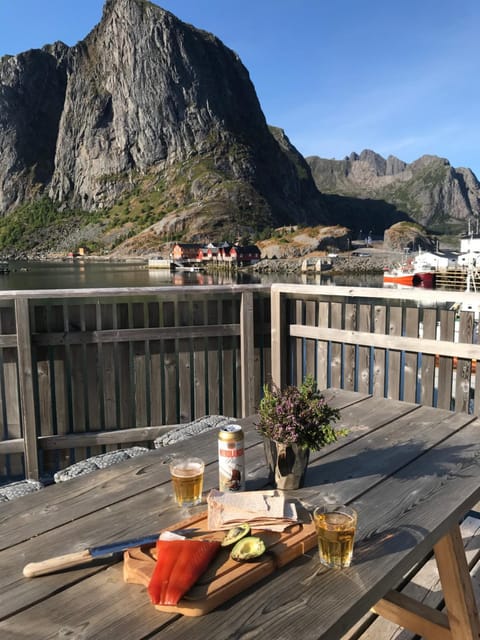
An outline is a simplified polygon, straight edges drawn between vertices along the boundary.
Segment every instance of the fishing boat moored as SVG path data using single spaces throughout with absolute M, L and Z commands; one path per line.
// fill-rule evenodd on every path
M 405 286 L 415 286 L 427 288 L 435 288 L 435 271 L 419 270 L 412 264 L 407 262 L 408 263 L 403 263 L 399 266 L 384 271 L 383 280 L 384 283 L 388 283 L 397 284 Z

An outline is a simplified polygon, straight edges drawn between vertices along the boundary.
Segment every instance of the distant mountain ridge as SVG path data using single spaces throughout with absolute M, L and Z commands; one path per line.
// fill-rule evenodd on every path
M 368 199 L 380 207 L 380 203 L 384 203 L 392 214 L 392 206 L 399 216 L 409 217 L 426 227 L 446 230 L 453 226 L 465 226 L 466 219 L 479 216 L 480 208 L 480 185 L 472 170 L 464 168 L 453 168 L 446 159 L 431 155 L 425 155 L 409 164 L 393 156 L 386 158 L 371 150 L 365 149 L 360 154 L 354 153 L 342 160 L 335 160 L 311 156 L 306 158 L 318 189 L 323 193 L 353 199 Z

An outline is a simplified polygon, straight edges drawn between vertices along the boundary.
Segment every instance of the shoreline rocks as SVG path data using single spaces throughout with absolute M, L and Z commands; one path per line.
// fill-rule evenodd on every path
M 387 268 L 392 266 L 399 259 L 386 255 L 356 256 L 349 255 L 347 256 L 339 256 L 332 258 L 319 258 L 322 262 L 322 267 L 321 272 L 332 274 L 347 273 L 369 273 L 374 274 L 381 273 Z M 254 265 L 243 268 L 246 270 L 258 273 L 294 273 L 301 272 L 302 265 L 307 256 L 302 256 L 301 258 L 271 259 L 264 259 Z

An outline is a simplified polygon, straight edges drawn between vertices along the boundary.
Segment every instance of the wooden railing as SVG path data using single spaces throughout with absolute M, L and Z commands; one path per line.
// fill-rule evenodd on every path
M 239 417 L 256 412 L 265 382 L 298 384 L 309 372 L 315 376 L 320 388 L 337 387 L 459 411 L 480 414 L 479 377 L 475 376 L 480 350 L 477 340 L 478 325 L 472 312 L 459 312 L 462 303 L 477 306 L 479 295 L 417 289 L 404 290 L 305 285 L 277 284 L 270 286 L 252 285 L 4 292 L 0 298 L 0 482 L 19 477 L 45 477 L 79 459 L 123 445 L 149 442 L 173 426 L 211 413 Z
M 184 423 L 207 414 L 220 414 L 236 417 L 252 414 L 258 404 L 263 384 L 268 379 L 270 367 L 270 311 L 269 288 L 260 285 L 211 287 L 181 287 L 5 292 L 0 295 L 0 415 L 2 427 L 0 439 L 0 481 L 24 476 L 32 478 L 44 476 L 77 460 L 126 443 L 150 442 L 172 425 Z
M 478 324 L 472 311 L 461 311 L 462 306 L 476 308 L 480 301 L 479 294 L 415 289 L 408 290 L 332 287 L 274 284 L 271 289 L 272 307 L 272 379 L 276 385 L 298 384 L 306 374 L 314 374 L 320 388 L 337 387 L 463 412 L 479 414 L 480 406 L 479 378 L 476 374 L 477 363 L 480 359 L 480 347 L 478 343 Z

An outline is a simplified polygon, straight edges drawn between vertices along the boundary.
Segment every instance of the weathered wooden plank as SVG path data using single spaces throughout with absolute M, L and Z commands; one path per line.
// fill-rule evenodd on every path
M 128 443 L 143 442 L 150 443 L 159 436 L 164 434 L 172 429 L 172 425 L 153 426 L 135 427 L 130 429 L 93 431 L 81 433 L 74 433 L 62 435 L 51 435 L 41 436 L 37 439 L 40 450 L 49 451 L 66 448 L 87 447 L 111 445 L 124 445 Z M 4 443 L 0 443 L 0 452 L 1 450 Z
M 193 356 L 194 415 L 197 417 L 202 416 L 207 414 L 208 395 L 207 392 L 207 354 L 208 344 L 205 337 L 193 338 L 192 344 Z M 206 323 L 206 314 L 205 303 L 202 301 L 193 301 L 193 323 L 200 326 Z
M 36 437 L 36 423 L 34 397 L 32 354 L 30 337 L 31 333 L 30 326 L 29 303 L 27 298 L 17 298 L 15 305 L 18 364 L 18 381 L 20 393 L 24 443 L 25 447 L 25 473 L 27 478 L 38 479 L 39 475 L 39 464 Z
M 120 342 L 115 345 L 115 362 L 116 384 L 116 392 L 118 408 L 118 422 L 117 426 L 120 428 L 127 428 L 134 424 L 135 408 L 134 382 L 133 371 L 133 357 L 132 342 L 128 342 L 124 343 Z M 132 327 L 132 307 L 131 303 L 120 303 L 115 306 L 114 328 L 122 329 Z
M 245 292 L 242 295 L 240 313 L 240 366 L 241 406 L 241 416 L 245 417 L 255 412 L 255 377 L 252 373 L 255 369 L 254 361 L 255 357 L 254 333 L 255 329 L 254 324 L 254 305 L 253 294 Z
M 317 340 L 317 351 L 316 355 L 317 361 L 317 373 L 316 378 L 318 386 L 321 390 L 329 386 L 329 345 L 327 341 L 323 340 Z M 318 302 L 318 327 L 329 327 L 329 312 L 330 308 L 328 303 L 324 302 Z
M 343 367 L 344 371 L 343 380 L 343 388 L 351 390 L 355 390 L 357 386 L 357 376 L 356 349 L 354 345 L 349 344 L 345 344 L 343 348 Z M 345 304 L 345 324 L 344 328 L 347 330 L 352 330 L 356 329 L 358 320 L 357 315 L 357 304 Z
M 458 357 L 456 364 L 455 389 L 455 410 L 469 413 L 470 409 L 471 384 L 472 361 Z M 474 313 L 461 312 L 458 324 L 457 339 L 459 343 L 472 343 L 473 341 L 475 327 L 474 324 Z
M 221 357 L 221 338 L 209 338 L 208 343 L 208 413 L 213 414 L 217 414 L 221 413 L 222 399 L 222 373 L 221 368 L 222 364 Z M 215 322 L 219 324 L 221 312 L 218 301 L 209 301 L 207 309 L 208 323 Z
M 303 348 L 304 358 L 304 364 L 302 370 L 302 374 L 304 370 L 305 375 L 310 375 L 315 376 L 316 370 L 315 362 L 316 350 L 315 340 L 306 340 Z M 316 302 L 307 300 L 304 304 L 305 322 L 306 326 L 316 326 L 317 322 L 316 314 L 317 310 Z M 301 374 L 300 379 L 300 383 L 303 376 Z
M 126 585 L 123 581 L 121 563 L 102 569 L 97 567 L 96 574 L 63 592 L 56 594 L 30 609 L 30 616 L 19 615 L 13 620 L 0 622 L 0 634 L 5 638 L 13 638 L 18 635 L 18 629 L 21 628 L 23 637 L 36 638 L 58 637 L 67 634 L 75 638 L 95 638 L 99 640 L 108 640 L 114 637 L 127 637 L 131 640 L 142 640 L 150 634 L 150 630 L 167 622 L 175 614 L 161 614 L 150 604 L 144 588 L 137 585 Z M 75 614 L 71 614 L 67 626 L 62 620 L 62 612 L 68 609 L 72 598 L 81 605 Z M 105 606 L 99 603 L 98 593 L 103 593 L 109 605 Z M 78 570 L 76 574 L 82 575 Z
M 403 391 L 403 400 L 410 402 L 415 402 L 418 400 L 417 393 L 417 388 L 419 368 L 418 364 L 419 358 L 418 353 L 406 351 L 404 360 Z M 419 335 L 419 308 L 407 308 L 405 311 L 405 335 L 411 337 L 417 338 Z
M 8 441 L 13 439 L 17 441 L 22 439 L 20 402 L 17 378 L 18 373 L 16 343 L 17 343 L 15 314 L 13 305 L 0 307 L 0 332 L 14 341 L 15 348 L 0 348 L 0 421 L 1 425 L 0 438 L 4 438 Z M 23 439 L 22 440 L 21 454 L 3 456 L 0 460 L 0 473 L 5 478 L 12 476 L 23 476 L 24 472 Z
M 234 398 L 236 394 L 236 378 L 235 361 L 234 344 L 232 339 L 223 337 L 221 340 L 221 387 L 222 391 L 221 406 L 221 413 L 228 415 L 236 415 L 236 411 Z M 220 312 L 219 323 L 227 323 L 233 318 L 234 301 L 223 301 L 219 307 Z
M 452 637 L 447 616 L 443 613 L 429 607 L 420 602 L 414 600 L 402 593 L 391 591 L 374 606 L 373 610 L 377 613 L 391 621 L 410 630 L 414 630 L 418 634 L 427 639 L 436 640 L 452 640 Z
M 357 377 L 357 390 L 363 393 L 369 393 L 371 389 L 371 380 L 373 377 L 373 371 L 370 370 L 373 365 L 372 355 L 370 347 L 360 346 L 358 348 L 357 364 L 358 368 Z M 358 331 L 370 332 L 371 328 L 371 305 L 360 304 L 358 314 Z
M 459 525 L 453 526 L 449 533 L 439 540 L 434 546 L 434 550 L 443 591 L 449 623 L 453 638 L 459 637 L 463 640 L 478 640 L 480 633 L 480 622 L 465 555 Z M 455 611 L 455 615 L 448 615 L 448 611 Z
M 286 321 L 282 304 L 282 295 L 280 291 L 276 290 L 272 290 L 271 297 L 271 355 L 272 369 L 271 374 L 272 382 L 278 387 L 283 388 L 286 383 L 287 355 L 285 347 L 284 347 L 287 342 Z
M 187 422 L 191 420 L 193 415 L 192 397 L 193 393 L 192 389 L 193 381 L 193 363 L 191 356 L 193 344 L 190 338 L 184 339 L 177 339 L 176 346 L 178 362 L 178 386 L 180 415 L 179 422 Z M 192 326 L 192 312 L 190 302 L 179 302 L 177 309 L 177 323 L 181 326 Z
M 311 339 L 323 339 L 360 345 L 367 345 L 377 348 L 389 349 L 393 351 L 416 351 L 420 353 L 433 354 L 450 357 L 459 356 L 463 358 L 474 359 L 480 355 L 480 345 L 472 344 L 462 344 L 447 340 L 435 340 L 412 338 L 394 334 L 359 332 L 332 328 L 310 327 L 299 325 L 290 325 L 289 330 L 291 335 L 295 337 L 303 337 Z M 397 325 L 401 323 L 395 323 L 395 331 Z
M 326 299 L 341 297 L 361 299 L 388 301 L 397 301 L 401 299 L 406 299 L 415 303 L 419 302 L 423 305 L 435 307 L 439 303 L 458 303 L 465 302 L 471 305 L 476 305 L 478 293 L 453 291 L 431 290 L 415 287 L 403 292 L 397 289 L 383 288 L 319 285 L 309 285 L 286 283 L 273 283 L 270 290 L 275 293 L 282 292 L 287 297 L 296 297 L 305 299 L 315 297 Z
M 14 438 L 23 438 L 21 411 L 21 399 L 18 382 L 18 370 L 17 349 L 5 348 L 1 350 L 1 357 L 0 362 L 2 369 L 2 412 L 3 434 L 7 439 Z M 22 448 L 22 455 L 9 458 L 6 464 L 5 470 L 8 478 L 9 474 L 22 476 L 24 473 L 24 457 Z
M 343 387 L 343 383 L 342 376 L 343 372 L 342 365 L 342 352 L 344 340 L 336 341 L 333 339 L 330 345 L 330 366 L 331 374 L 330 384 L 334 387 Z M 331 302 L 331 319 L 330 319 L 332 328 L 340 330 L 343 329 L 342 325 L 343 319 L 342 317 L 343 307 L 342 303 L 336 302 Z
M 16 347 L 16 335 L 0 335 L 0 348 Z
M 138 340 L 156 340 L 164 338 L 175 339 L 209 336 L 240 336 L 240 326 L 238 322 L 228 325 L 216 324 L 212 326 L 207 325 L 201 328 L 193 326 L 152 328 L 127 328 L 121 329 L 86 331 L 69 334 L 60 333 L 38 334 L 32 334 L 32 340 L 33 344 L 41 346 L 73 345 L 86 344 L 131 342 Z
M 451 354 L 444 354 L 452 357 L 445 357 L 441 350 L 440 354 L 438 372 L 438 405 L 440 408 L 453 409 L 452 389 L 453 369 L 453 358 L 459 354 L 460 345 L 454 344 L 454 313 L 446 310 L 440 310 L 440 340 L 444 342 L 450 342 L 452 349 Z
M 245 290 L 252 290 L 260 293 L 269 291 L 270 286 L 258 284 L 238 285 L 234 286 L 230 285 L 205 285 L 200 288 L 195 285 L 185 285 L 180 288 L 176 285 L 155 287 L 151 286 L 143 287 L 89 288 L 61 289 L 23 290 L 20 295 L 29 299 L 42 300 L 51 299 L 55 300 L 74 299 L 81 300 L 85 298 L 109 298 L 113 301 L 118 300 L 160 297 L 164 300 L 188 300 L 195 296 L 202 298 L 212 297 L 216 298 L 225 294 L 231 295 L 232 290 L 239 293 Z M 11 302 L 18 296 L 18 292 L 0 291 L 0 302 Z
M 430 406 L 434 406 L 435 372 L 436 374 L 435 363 L 435 356 L 430 354 L 422 353 L 421 360 L 420 398 L 419 401 Z M 423 309 L 422 334 L 421 338 L 436 340 L 437 322 L 437 316 L 436 309 Z
M 289 384 L 301 385 L 305 365 L 304 356 L 304 338 L 295 339 L 290 338 L 287 350 L 290 348 L 294 351 L 291 355 L 290 362 L 286 361 L 285 364 L 289 369 L 286 378 Z M 284 312 L 286 315 L 286 326 L 293 324 L 291 323 L 305 324 L 305 305 L 304 301 L 300 300 L 291 301 L 285 300 L 286 306 Z
M 377 347 L 373 349 L 373 365 L 372 388 L 374 395 L 385 396 L 387 363 L 386 356 L 386 346 L 382 345 L 381 349 Z M 380 306 L 377 304 L 374 308 L 374 318 L 373 322 L 374 338 L 387 332 L 387 309 L 385 305 Z M 374 342 L 372 343 L 366 343 L 376 346 Z
M 254 391 L 254 413 L 256 412 L 263 394 L 263 388 L 266 383 L 271 380 L 271 360 L 270 337 L 270 299 L 266 297 L 262 296 L 254 299 L 254 325 L 255 329 L 254 338 L 254 344 L 255 350 L 253 376 L 255 382 Z
M 402 363 L 401 353 L 396 350 L 389 350 L 388 355 L 387 376 L 386 380 L 388 384 L 387 393 L 387 397 L 397 399 L 401 399 L 401 382 L 403 378 Z M 403 335 L 403 311 L 401 307 L 390 307 L 388 311 L 388 336 L 393 349 L 396 349 L 398 342 L 398 337 Z

